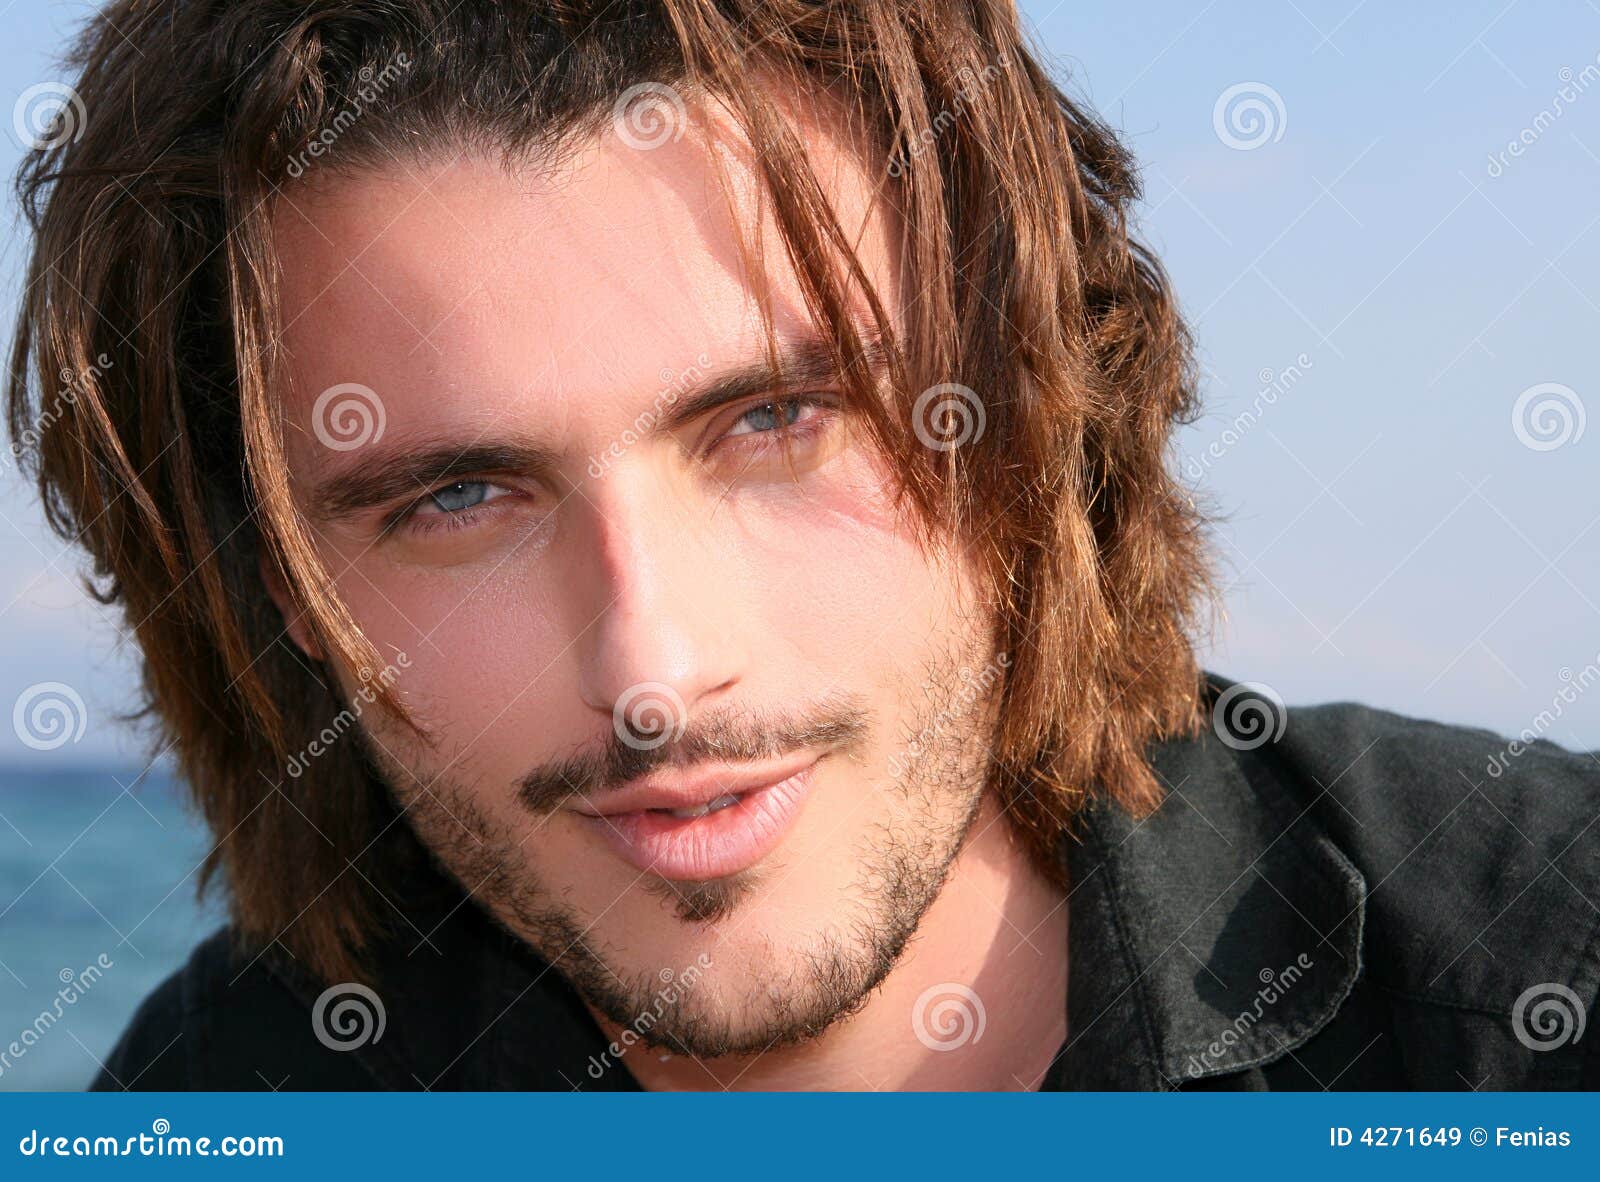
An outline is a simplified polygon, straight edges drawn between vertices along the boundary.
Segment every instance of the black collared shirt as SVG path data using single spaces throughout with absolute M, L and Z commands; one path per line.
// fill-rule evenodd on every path
M 1451 727 L 1344 703 L 1288 710 L 1278 737 L 1207 734 L 1152 749 L 1168 798 L 1154 814 L 1137 823 L 1112 806 L 1095 806 L 1061 845 L 1070 867 L 1068 1034 L 1043 1082 L 1044 1089 L 1515 1089 L 1600 1087 L 1600 1035 L 1584 1034 L 1600 991 L 1600 752 L 1573 753 L 1541 740 L 1514 746 L 1488 731 Z M 323 990 L 279 956 L 237 946 L 227 930 L 216 934 L 142 1004 L 93 1087 L 100 1090 L 363 1090 L 368 1089 L 637 1090 L 635 1080 L 606 1054 L 606 1039 L 561 976 L 442 881 L 425 893 L 381 960 L 382 1037 L 339 1050 L 316 1038 L 311 1015 Z M 1232 683 L 1209 677 L 1213 700 Z

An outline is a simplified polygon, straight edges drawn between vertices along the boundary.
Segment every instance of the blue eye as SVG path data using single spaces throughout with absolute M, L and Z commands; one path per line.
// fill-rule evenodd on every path
M 480 508 L 514 495 L 514 490 L 487 480 L 463 480 L 436 489 L 417 500 L 397 517 L 390 527 L 400 529 L 407 533 L 423 534 L 438 530 L 473 529 L 484 525 L 483 513 L 493 515 L 493 511 L 486 508 L 480 513 Z
M 435 491 L 426 498 L 426 503 L 445 513 L 456 513 L 476 506 L 487 500 L 490 486 L 486 482 L 476 481 L 464 481 Z
M 769 403 L 754 407 L 739 418 L 730 434 L 763 433 L 777 430 L 794 425 L 803 409 L 803 403 L 796 401 L 781 403 Z M 742 430 L 746 425 L 749 430 Z

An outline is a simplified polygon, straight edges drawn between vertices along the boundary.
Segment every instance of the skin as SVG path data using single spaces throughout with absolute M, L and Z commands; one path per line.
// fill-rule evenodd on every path
M 682 113 L 686 134 L 650 148 L 613 132 L 583 143 L 557 168 L 509 170 L 476 155 L 435 155 L 353 175 L 322 175 L 290 192 L 275 215 L 289 383 L 281 401 L 293 488 L 345 604 L 381 654 L 407 654 L 393 682 L 431 742 L 368 710 L 362 737 L 414 827 L 477 901 L 569 976 L 610 1038 L 655 1004 L 665 972 L 706 965 L 622 1062 L 648 1088 L 1033 1088 L 1065 1035 L 1066 915 L 1064 895 L 1036 870 L 981 787 L 994 700 L 971 691 L 998 671 L 974 569 L 956 550 L 927 551 L 889 497 L 885 468 L 816 383 L 817 402 L 778 413 L 760 393 L 635 438 L 639 417 L 762 355 L 763 329 L 736 235 L 780 236 L 756 202 L 744 137 L 718 106 Z M 641 684 L 670 688 L 685 742 L 664 749 L 675 768 L 710 766 L 695 741 L 781 746 L 813 726 L 813 787 L 787 838 L 753 868 L 725 880 L 677 884 L 622 861 L 566 799 L 530 809 L 518 793 L 528 776 L 618 751 L 617 704 Z M 876 178 L 830 112 L 785 106 L 878 293 L 897 320 L 904 297 L 896 220 L 873 192 Z M 327 510 L 329 481 L 427 442 L 466 447 L 512 437 L 536 445 L 544 467 L 457 474 L 364 509 Z M 383 433 L 355 447 L 327 446 L 317 396 L 340 383 L 360 383 L 382 401 Z M 779 340 L 803 340 L 811 323 L 783 252 L 768 250 L 766 273 Z M 267 582 L 307 658 L 328 659 L 300 624 L 284 587 Z M 985 1020 L 981 1038 L 964 1038 L 940 1016 L 956 985 L 968 991 L 946 1019 Z

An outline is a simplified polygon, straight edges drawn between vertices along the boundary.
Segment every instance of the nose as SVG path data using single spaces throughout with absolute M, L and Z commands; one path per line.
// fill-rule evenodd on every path
M 726 544 L 712 535 L 712 507 L 698 505 L 681 490 L 670 487 L 670 477 L 638 465 L 619 464 L 585 493 L 584 516 L 591 544 L 574 588 L 597 613 L 576 643 L 583 703 L 639 735 L 664 741 L 711 699 L 730 690 L 742 677 L 746 652 L 740 640 L 747 617 L 742 599 L 746 588 Z

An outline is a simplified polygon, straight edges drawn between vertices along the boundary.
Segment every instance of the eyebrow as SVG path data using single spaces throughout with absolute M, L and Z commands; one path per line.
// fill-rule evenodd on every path
M 675 400 L 654 429 L 668 433 L 720 406 L 765 393 L 834 381 L 839 375 L 832 353 L 820 338 L 808 337 L 779 344 L 777 372 L 764 359 L 747 364 L 709 381 L 700 389 Z M 885 349 L 876 334 L 863 334 L 863 347 L 869 372 L 880 373 L 885 361 Z
M 364 446 L 351 453 L 351 466 L 316 483 L 307 500 L 311 517 L 327 522 L 404 499 L 417 499 L 453 477 L 514 473 L 533 478 L 553 470 L 560 460 L 557 451 L 531 438 L 515 436 L 496 440 L 453 440 L 436 436 Z M 646 436 L 668 433 L 719 407 L 757 395 L 836 380 L 839 375 L 831 352 L 820 338 L 808 337 L 780 343 L 776 372 L 765 357 L 714 377 L 673 400 L 646 432 Z M 877 334 L 863 334 L 863 347 L 869 372 L 877 375 L 883 368 L 886 352 Z
M 557 459 L 551 450 L 531 441 L 517 439 L 480 443 L 432 439 L 384 447 L 377 445 L 361 449 L 352 466 L 317 483 L 308 500 L 311 517 L 327 522 L 404 499 L 415 500 L 451 478 L 479 474 L 518 472 L 533 475 L 552 469 Z

